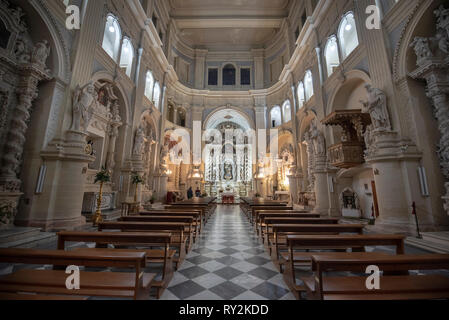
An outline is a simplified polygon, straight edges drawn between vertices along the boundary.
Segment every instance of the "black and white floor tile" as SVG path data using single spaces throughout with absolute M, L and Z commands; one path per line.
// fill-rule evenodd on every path
M 218 206 L 216 212 L 206 225 L 201 236 L 181 267 L 175 274 L 169 286 L 162 295 L 161 300 L 294 300 L 294 297 L 285 284 L 282 275 L 278 272 L 250 224 L 238 206 Z M 24 268 L 43 269 L 49 269 L 53 266 L 15 265 L 0 264 L 0 275 L 8 274 Z M 68 249 L 83 247 L 93 248 L 96 244 L 90 243 L 67 243 Z M 300 277 L 311 275 L 310 269 L 299 268 L 295 271 L 300 285 Z M 373 248 L 367 248 L 367 251 L 393 252 L 391 247 L 379 247 Z M 406 246 L 406 253 L 413 254 L 422 254 L 427 252 Z M 56 249 L 56 242 L 39 248 L 42 249 Z M 159 268 L 155 266 L 144 269 L 151 273 L 158 272 Z M 123 271 L 116 269 L 102 269 L 94 270 L 90 267 L 88 271 Z M 449 276 L 449 270 L 435 271 L 435 272 Z M 417 274 L 422 273 L 416 270 Z
M 295 298 L 288 289 L 260 242 L 255 235 L 250 224 L 237 206 L 219 206 L 215 214 L 206 226 L 200 238 L 180 269 L 175 275 L 169 287 L 162 296 L 162 300 L 277 300 L 282 299 L 289 300 Z

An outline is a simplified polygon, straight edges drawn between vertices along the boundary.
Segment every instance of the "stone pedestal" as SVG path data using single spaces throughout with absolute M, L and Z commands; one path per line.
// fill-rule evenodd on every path
M 329 189 L 328 182 L 327 167 L 326 160 L 327 162 L 326 156 L 316 156 L 315 161 L 315 169 L 313 173 L 315 180 L 315 189 L 316 205 L 314 211 L 315 212 L 325 216 L 329 214 L 330 205 L 328 187 Z
M 412 204 L 414 200 L 419 208 L 425 207 L 425 199 L 421 196 L 417 194 L 412 194 L 419 192 L 419 182 L 416 174 L 421 156 L 413 145 L 406 145 L 404 141 L 400 141 L 396 132 L 386 131 L 380 131 L 373 134 L 375 148 L 371 148 L 366 158 L 367 163 L 372 164 L 376 186 L 379 209 L 379 216 L 376 221 L 376 226 L 390 230 L 395 230 L 399 232 L 407 232 L 414 231 L 416 227 L 414 218 L 412 214 Z M 430 217 L 420 210 L 419 216 L 422 227 L 431 225 Z M 410 189 L 411 186 L 416 186 L 415 190 Z
M 88 164 L 96 159 L 85 152 L 87 135 L 82 132 L 72 131 L 68 131 L 64 141 L 53 141 L 41 154 L 47 166 L 47 172 L 43 184 L 43 192 L 39 196 L 34 198 L 33 203 L 25 210 L 21 210 L 16 219 L 16 225 L 23 226 L 39 227 L 45 230 L 52 230 L 71 229 L 85 224 L 85 218 L 81 215 L 86 177 Z

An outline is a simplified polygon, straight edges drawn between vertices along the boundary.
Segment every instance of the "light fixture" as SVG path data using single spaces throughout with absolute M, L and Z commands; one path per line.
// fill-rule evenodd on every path
M 346 31 L 350 31 L 352 28 L 351 24 L 348 23 L 345 28 Z
M 116 32 L 115 31 L 115 28 L 112 26 L 109 27 L 109 32 L 112 33 Z

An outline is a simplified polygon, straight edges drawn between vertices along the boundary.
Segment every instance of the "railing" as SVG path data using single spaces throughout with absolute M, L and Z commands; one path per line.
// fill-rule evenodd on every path
M 347 169 L 353 167 L 358 166 L 364 162 L 363 144 L 356 142 L 343 142 L 332 146 L 328 149 L 329 159 L 330 163 L 335 167 Z

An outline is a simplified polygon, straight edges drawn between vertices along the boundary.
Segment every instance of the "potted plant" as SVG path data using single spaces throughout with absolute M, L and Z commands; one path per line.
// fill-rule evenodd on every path
M 100 188 L 98 197 L 97 202 L 97 209 L 93 218 L 93 222 L 94 226 L 98 225 L 103 220 L 101 214 L 102 197 L 103 193 L 103 187 L 104 183 L 107 183 L 111 181 L 110 173 L 106 168 L 102 167 L 102 170 L 98 172 L 95 176 L 94 184 L 95 182 L 95 184 L 99 182 L 100 184 Z
M 131 176 L 131 183 L 135 185 L 135 189 L 134 202 L 137 203 L 137 199 L 138 187 L 139 184 L 143 184 L 144 182 L 142 178 L 137 172 L 133 172 Z

